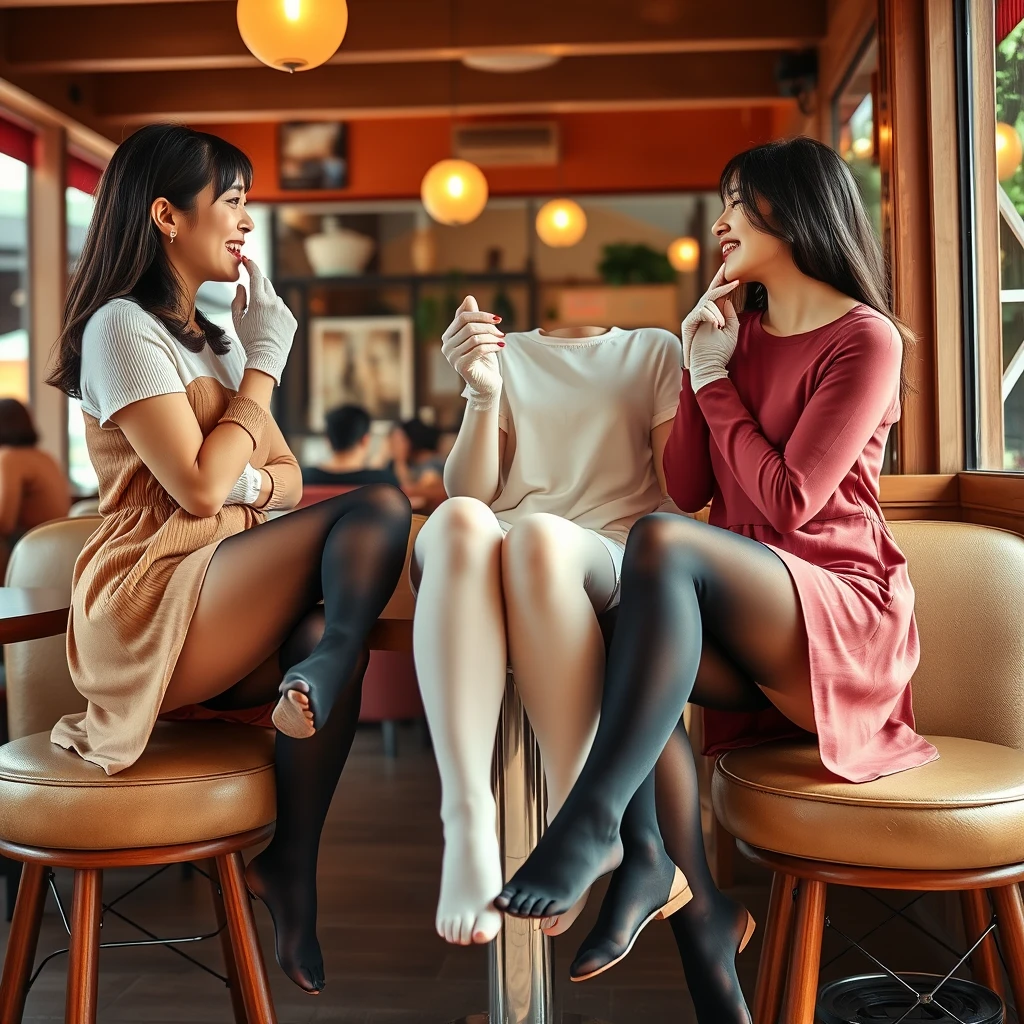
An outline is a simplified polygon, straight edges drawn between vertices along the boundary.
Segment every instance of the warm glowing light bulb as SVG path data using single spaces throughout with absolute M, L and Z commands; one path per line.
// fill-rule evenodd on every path
M 873 143 L 871 137 L 860 137 L 853 141 L 852 146 L 852 151 L 855 156 L 861 159 L 865 159 L 871 156 L 873 152 Z
M 276 69 L 291 72 L 308 70 L 323 64 L 331 58 L 340 46 L 347 30 L 348 12 L 346 0 L 237 0 L 236 16 L 239 32 L 245 45 L 260 61 Z
M 425 174 L 421 184 L 421 198 L 426 211 L 434 220 L 446 225 L 459 225 L 469 223 L 477 218 L 486 206 L 488 195 L 488 185 L 485 177 L 480 169 L 468 161 L 449 159 L 434 164 Z
M 678 238 L 671 243 L 667 252 L 668 258 L 672 266 L 676 271 L 686 273 L 693 272 L 698 268 L 700 256 L 700 246 L 696 239 L 687 236 Z
M 587 218 L 582 208 L 576 202 L 566 199 L 556 199 L 544 204 L 539 211 L 536 218 L 536 230 L 538 235 L 545 244 L 552 247 L 567 247 L 577 244 L 585 234 L 587 227 Z
M 995 139 L 996 149 L 997 177 L 999 181 L 1006 181 L 1015 174 L 1024 158 L 1024 148 L 1020 137 L 1014 126 L 1003 122 L 998 122 L 996 126 Z

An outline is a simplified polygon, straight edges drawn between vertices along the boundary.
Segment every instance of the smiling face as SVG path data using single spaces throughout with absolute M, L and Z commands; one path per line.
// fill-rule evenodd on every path
M 780 239 L 758 228 L 746 214 L 744 204 L 737 189 L 729 186 L 725 194 L 725 207 L 712 229 L 719 243 L 725 268 L 725 276 L 728 281 L 762 281 L 765 275 L 765 270 L 786 253 L 786 246 Z
M 165 230 L 165 250 L 169 259 L 186 280 L 197 284 L 207 281 L 233 282 L 238 280 L 245 237 L 253 228 L 253 222 L 245 209 L 246 193 L 241 182 L 237 182 L 223 194 L 215 196 L 215 184 L 210 184 L 197 195 L 194 210 L 191 214 L 172 209 L 153 214 L 159 225 L 163 219 Z M 170 242 L 169 229 L 175 232 L 174 241 Z

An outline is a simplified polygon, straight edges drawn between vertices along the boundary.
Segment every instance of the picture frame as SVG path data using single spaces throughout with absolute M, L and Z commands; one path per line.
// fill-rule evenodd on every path
M 415 392 L 413 322 L 409 316 L 374 316 L 370 317 L 328 317 L 311 319 L 309 327 L 309 382 L 308 427 L 313 432 L 324 432 L 326 411 L 343 404 L 355 404 L 366 408 L 372 419 L 393 421 L 412 418 L 415 413 Z
M 346 188 L 348 184 L 347 124 L 343 122 L 286 122 L 279 125 L 279 182 L 282 190 L 314 191 L 333 191 Z

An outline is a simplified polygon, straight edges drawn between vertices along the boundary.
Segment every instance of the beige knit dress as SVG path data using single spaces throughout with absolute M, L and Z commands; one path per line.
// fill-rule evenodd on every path
M 252 434 L 256 447 L 250 465 L 267 470 L 276 486 L 275 472 L 292 457 L 268 464 L 267 413 L 250 400 L 234 396 L 244 370 L 244 354 L 236 340 L 227 354 L 218 357 L 208 347 L 198 354 L 189 352 L 156 320 L 133 302 L 119 298 L 104 306 L 89 320 L 83 341 L 82 366 L 83 409 L 89 454 L 98 478 L 102 523 L 88 541 L 76 564 L 67 640 L 68 661 L 74 684 L 89 701 L 86 712 L 63 717 L 52 730 L 52 742 L 77 752 L 112 775 L 136 762 L 147 744 L 186 635 L 208 567 L 220 541 L 264 522 L 265 514 L 246 504 L 225 505 L 217 515 L 200 519 L 183 510 L 162 487 L 109 417 L 131 402 L 161 394 L 185 392 L 205 437 L 222 420 L 237 422 Z

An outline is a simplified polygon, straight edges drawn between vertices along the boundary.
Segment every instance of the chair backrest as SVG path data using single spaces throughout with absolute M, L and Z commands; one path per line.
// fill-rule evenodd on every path
M 9 735 L 11 739 L 50 729 L 61 716 L 84 710 L 86 703 L 72 683 L 67 664 L 66 635 L 57 636 L 6 646 L 4 654 L 6 667 Z M 26 533 L 15 546 L 7 567 L 6 582 L 7 586 L 61 588 L 70 594 L 74 565 L 85 543 L 101 521 L 98 517 L 77 517 L 48 522 Z
M 361 485 L 313 484 L 304 484 L 301 498 L 296 508 L 302 508 L 351 491 L 357 489 Z
M 921 663 L 912 683 L 917 729 L 923 733 L 964 737 L 1024 749 L 1024 538 L 999 530 L 964 523 L 927 521 L 890 522 L 892 533 L 908 559 L 910 576 L 916 593 L 916 615 L 921 641 Z

